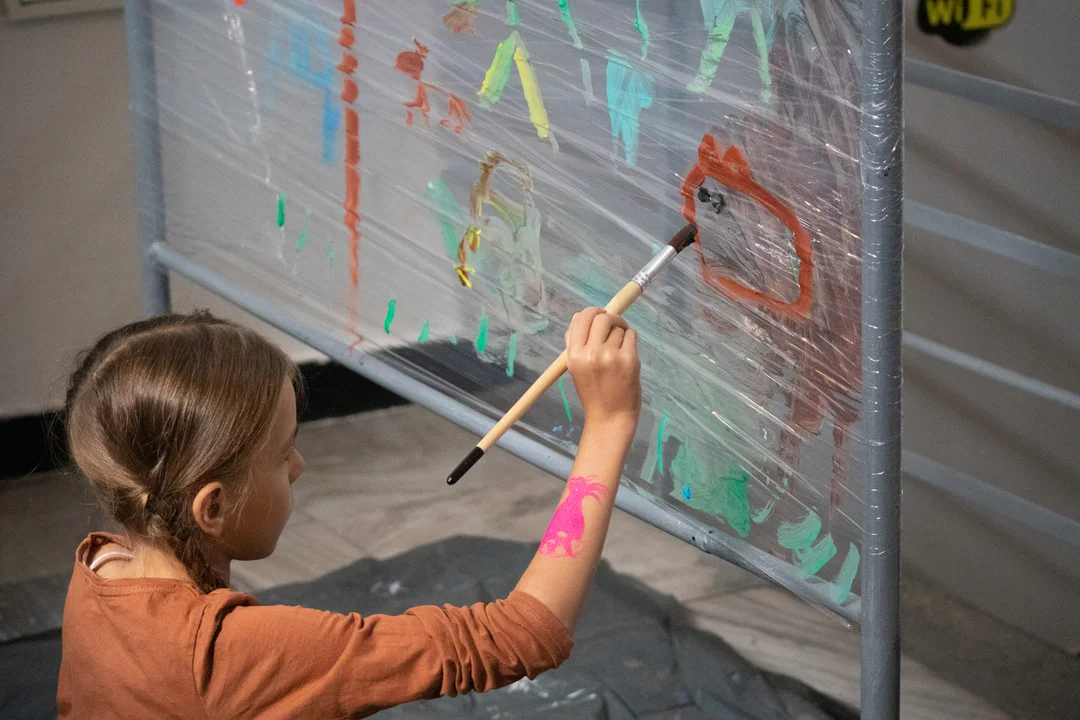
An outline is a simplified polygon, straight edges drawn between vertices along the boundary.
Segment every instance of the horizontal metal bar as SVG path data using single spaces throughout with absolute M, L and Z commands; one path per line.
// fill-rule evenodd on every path
M 332 336 L 333 328 L 319 329 L 311 321 L 244 288 L 159 242 L 151 248 L 151 256 L 155 261 L 246 310 L 264 321 L 316 349 L 370 380 L 480 436 L 486 434 L 495 423 L 491 417 L 440 392 L 383 360 L 351 348 L 349 343 Z M 706 552 L 789 589 L 804 599 L 828 609 L 851 623 L 859 623 L 861 601 L 854 593 L 840 606 L 831 599 L 832 583 L 814 578 L 804 579 L 794 567 L 762 550 L 706 525 L 682 516 L 642 495 L 621 487 L 616 498 L 616 507 Z M 497 442 L 500 447 L 558 478 L 568 478 L 574 459 L 515 430 L 510 430 Z
M 1066 406 L 1075 410 L 1080 410 L 1080 395 L 1053 385 L 1027 376 L 905 330 L 903 337 L 904 346 L 966 369 L 983 376 Z
M 993 486 L 953 468 L 913 452 L 905 450 L 902 454 L 902 466 L 903 472 L 923 482 L 967 501 L 973 506 L 991 514 L 1005 518 L 1036 532 L 1044 534 L 1074 546 L 1080 547 L 1080 522 L 1054 512 L 1035 503 Z
M 929 62 L 910 59 L 905 63 L 905 78 L 907 82 L 983 104 L 994 108 L 1032 117 L 1065 129 L 1080 130 L 1080 103 L 948 68 Z
M 917 202 L 906 200 L 904 204 L 905 223 L 916 228 L 999 255 L 1080 283 L 1080 255 L 1053 247 L 1004 230 Z

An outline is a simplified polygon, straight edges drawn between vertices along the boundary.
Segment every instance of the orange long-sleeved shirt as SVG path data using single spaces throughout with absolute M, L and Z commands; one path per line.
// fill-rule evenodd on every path
M 123 539 L 95 532 L 80 544 L 64 611 L 58 702 L 59 717 L 320 718 L 360 717 L 407 701 L 494 689 L 558 666 L 569 656 L 573 641 L 564 626 L 542 603 L 526 593 L 514 592 L 505 600 L 463 608 L 416 607 L 400 616 L 340 614 L 297 607 L 262 606 L 251 596 L 225 589 L 206 594 L 189 582 L 164 579 L 105 579 L 90 570 L 85 560 L 92 546 Z

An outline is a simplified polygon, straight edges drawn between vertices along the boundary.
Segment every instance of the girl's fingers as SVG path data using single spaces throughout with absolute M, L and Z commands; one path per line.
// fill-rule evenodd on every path
M 613 324 L 612 321 L 612 316 L 602 312 L 596 315 L 592 320 L 591 326 L 588 337 L 588 345 L 600 345 L 606 342 Z
M 610 332 L 607 342 L 616 348 L 621 348 L 624 342 L 626 331 L 623 327 L 614 327 Z
M 590 307 L 576 314 L 573 319 L 567 332 L 567 348 L 584 346 L 589 339 L 590 335 L 590 329 L 596 317 L 604 312 L 602 308 Z
M 637 347 L 638 335 L 636 331 L 632 329 L 627 329 L 621 346 L 623 350 L 628 351 L 635 355 L 637 354 Z

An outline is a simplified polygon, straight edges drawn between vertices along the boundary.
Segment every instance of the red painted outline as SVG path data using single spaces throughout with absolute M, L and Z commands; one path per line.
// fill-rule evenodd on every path
M 695 223 L 696 215 L 695 192 L 708 176 L 725 186 L 749 196 L 773 215 L 791 232 L 796 254 L 799 261 L 798 280 L 800 290 L 798 298 L 793 302 L 785 302 L 747 287 L 728 277 L 708 263 L 702 250 L 700 233 L 694 241 L 701 260 L 703 279 L 707 284 L 734 299 L 754 301 L 797 322 L 805 321 L 812 305 L 813 289 L 813 269 L 810 237 L 792 210 L 753 180 L 751 168 L 740 150 L 730 145 L 722 155 L 717 141 L 711 134 L 705 134 L 698 149 L 698 160 L 684 180 L 680 191 L 684 199 L 682 213 L 687 222 Z
M 355 39 L 354 28 L 356 21 L 355 0 L 343 0 L 342 30 L 337 43 L 345 50 L 341 63 L 337 67 L 345 76 L 341 98 L 348 105 L 345 109 L 346 131 L 345 177 L 346 187 L 344 203 L 344 222 L 348 230 L 349 270 L 350 289 L 348 299 L 349 329 L 361 342 L 363 338 L 356 331 L 358 319 L 357 311 L 359 272 L 360 216 L 359 212 L 361 183 L 360 164 L 359 116 L 354 104 L 358 94 L 358 88 L 352 77 L 359 62 L 351 51 Z

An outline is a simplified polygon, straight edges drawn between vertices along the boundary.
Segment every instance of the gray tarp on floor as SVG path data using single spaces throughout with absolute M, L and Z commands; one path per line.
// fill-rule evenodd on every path
M 378 718 L 499 719 L 565 718 L 569 720 L 695 720 L 711 718 L 738 720 L 816 720 L 856 718 L 857 714 L 794 681 L 759 671 L 716 636 L 687 627 L 679 605 L 631 578 L 615 574 L 605 563 L 599 570 L 575 638 L 575 648 L 570 660 L 557 670 L 495 692 L 410 704 L 379 713 Z M 291 584 L 257 594 L 265 604 L 302 605 L 330 611 L 397 614 L 419 604 L 467 605 L 506 597 L 536 550 L 534 545 L 461 536 L 435 545 L 426 546 L 385 561 L 362 560 L 312 582 Z M 33 631 L 46 633 L 0 645 L 0 719 L 55 717 L 55 685 L 60 653 L 59 635 L 37 621 Z M 37 617 L 56 617 L 55 608 L 38 607 Z

